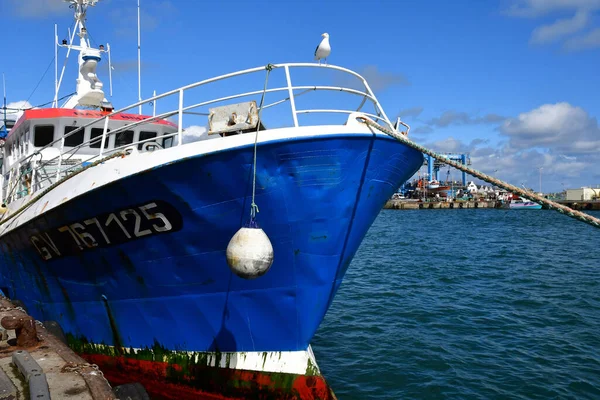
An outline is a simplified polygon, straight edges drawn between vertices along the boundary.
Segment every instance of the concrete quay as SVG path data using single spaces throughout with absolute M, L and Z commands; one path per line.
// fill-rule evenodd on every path
M 419 201 L 403 199 L 391 199 L 386 202 L 383 208 L 388 209 L 417 210 L 415 209 L 462 209 L 485 208 L 502 208 L 500 201 L 478 201 L 472 200 L 468 201 L 460 200 L 451 202 L 441 201 Z M 588 201 L 556 200 L 552 200 L 558 203 L 567 206 L 575 210 L 579 210 L 583 211 L 590 210 L 600 210 L 600 200 Z M 544 205 L 542 209 L 548 209 Z
M 426 201 L 426 202 L 402 199 L 391 199 L 386 202 L 383 208 L 388 209 L 416 210 L 419 209 L 463 209 L 486 208 L 500 208 L 500 203 L 496 201 L 454 201 L 450 202 L 442 201 Z
M 588 200 L 584 201 L 566 200 L 553 200 L 556 202 L 571 208 L 575 210 L 600 210 L 600 200 Z M 542 207 L 545 208 L 547 207 Z
M 12 400 L 21 399 L 47 400 L 52 399 L 105 400 L 118 400 L 119 398 L 96 366 L 87 363 L 63 343 L 64 337 L 60 338 L 47 330 L 45 325 L 35 320 L 21 308 L 17 307 L 6 298 L 0 296 L 0 319 L 2 327 L 0 331 L 0 399 Z

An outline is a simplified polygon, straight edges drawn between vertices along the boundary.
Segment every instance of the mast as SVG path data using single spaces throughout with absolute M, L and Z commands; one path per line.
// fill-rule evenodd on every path
M 95 6 L 99 0 L 66 0 L 75 11 L 75 26 L 69 43 L 63 42 L 61 47 L 67 47 L 67 58 L 71 49 L 78 51 L 79 55 L 78 59 L 79 69 L 76 94 L 68 100 L 64 106 L 66 108 L 74 108 L 77 106 L 100 107 L 105 100 L 102 83 L 98 78 L 96 74 L 96 69 L 97 65 L 101 60 L 102 53 L 106 52 L 103 45 L 96 49 L 91 47 L 86 26 L 86 15 L 88 7 Z M 75 35 L 80 37 L 79 45 L 74 45 L 73 42 Z M 64 65 L 58 85 L 60 87 L 65 68 Z M 57 88 L 56 93 L 57 94 L 59 88 Z
M 138 101 L 140 102 L 142 101 L 141 92 L 141 29 L 140 24 L 141 26 L 140 9 L 140 0 L 138 0 L 137 4 L 138 32 Z M 139 108 L 139 114 L 142 115 L 142 106 L 140 103 Z
M 113 67 L 111 61 L 111 50 L 110 45 L 111 44 L 107 43 L 107 49 L 109 68 L 108 67 L 109 73 L 109 92 L 111 97 L 113 96 L 112 81 L 112 73 Z
M 55 27 L 54 34 L 55 38 L 54 43 L 54 52 L 55 74 L 55 94 L 53 102 L 53 107 L 56 108 L 58 107 L 58 52 L 58 31 L 57 24 L 55 24 L 54 29 Z
M 0 138 L 2 138 L 6 137 L 7 133 L 7 108 L 6 91 L 5 76 L 3 72 L 2 76 L 3 80 L 3 122 L 4 126 L 2 131 L 0 131 Z M 1 187 L 0 190 L 2 189 Z

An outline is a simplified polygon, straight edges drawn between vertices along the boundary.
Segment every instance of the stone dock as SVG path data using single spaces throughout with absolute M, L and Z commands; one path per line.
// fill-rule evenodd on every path
M 56 323 L 46 321 L 45 325 L 29 316 L 22 308 L 16 306 L 4 297 L 0 297 L 0 367 L 0 400 L 33 399 L 37 400 L 58 399 L 101 400 L 115 400 L 120 398 L 97 367 L 88 363 L 73 352 L 64 342 L 64 335 Z
M 451 202 L 441 201 L 426 201 L 426 202 L 401 199 L 391 199 L 384 205 L 384 209 L 401 209 L 406 210 L 429 209 L 462 209 L 485 208 L 496 208 L 500 207 L 500 203 L 495 201 L 455 201 Z
M 462 209 L 485 208 L 502 208 L 500 201 L 471 200 L 467 201 L 462 200 L 458 200 L 450 202 L 442 201 L 419 201 L 403 199 L 391 199 L 386 202 L 383 208 L 388 209 L 417 210 L 415 209 Z M 555 202 L 569 207 L 575 210 L 600 210 L 600 201 L 583 201 L 561 200 L 552 200 Z M 544 210 L 548 207 L 543 206 Z

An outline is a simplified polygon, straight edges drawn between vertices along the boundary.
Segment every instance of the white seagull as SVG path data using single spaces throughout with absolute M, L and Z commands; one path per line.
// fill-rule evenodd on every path
M 329 35 L 328 33 L 324 33 L 320 36 L 324 37 L 320 43 L 317 47 L 315 51 L 315 60 L 319 60 L 319 64 L 321 64 L 321 59 L 325 59 L 325 65 L 327 62 L 327 58 L 330 54 L 331 53 L 331 49 L 329 41 Z

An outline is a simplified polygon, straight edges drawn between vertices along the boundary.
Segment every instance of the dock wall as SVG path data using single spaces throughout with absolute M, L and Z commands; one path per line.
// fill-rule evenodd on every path
M 500 203 L 495 201 L 455 201 L 451 202 L 437 201 L 429 201 L 425 202 L 391 199 L 384 205 L 384 209 L 402 209 L 406 210 L 425 209 L 462 209 L 485 208 L 496 208 L 500 206 Z
M 472 200 L 468 201 L 455 201 L 451 202 L 439 201 L 428 201 L 424 202 L 420 201 L 414 201 L 394 199 L 389 199 L 383 207 L 385 209 L 400 209 L 404 210 L 427 209 L 462 209 L 485 208 L 501 208 L 501 203 L 497 201 L 476 201 Z M 600 201 L 578 201 L 554 200 L 555 202 L 569 207 L 575 210 L 600 210 Z

